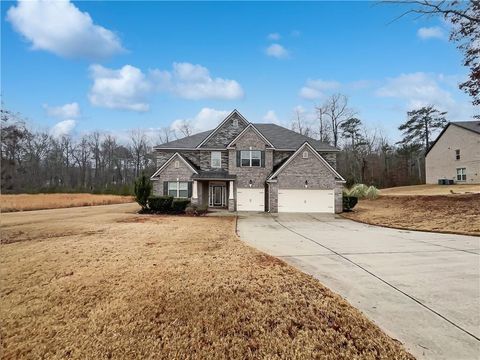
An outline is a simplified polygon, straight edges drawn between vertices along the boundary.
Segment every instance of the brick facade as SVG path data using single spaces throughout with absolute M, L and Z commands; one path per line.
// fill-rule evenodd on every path
M 309 153 L 308 158 L 304 159 L 302 150 L 297 154 L 278 175 L 274 181 L 267 183 L 266 181 L 273 171 L 295 153 L 295 151 L 275 150 L 252 128 L 247 129 L 236 141 L 232 148 L 225 148 L 249 125 L 240 116 L 234 114 L 199 148 L 195 150 L 195 146 L 184 150 L 156 149 L 156 158 L 157 166 L 161 167 L 177 151 L 195 167 L 200 173 L 224 171 L 231 175 L 236 175 L 236 179 L 233 183 L 234 200 L 228 199 L 228 188 L 230 184 L 228 180 L 226 181 L 227 197 L 227 204 L 230 211 L 236 210 L 236 196 L 238 188 L 249 188 L 251 183 L 252 188 L 265 189 L 266 199 L 266 209 L 272 212 L 278 212 L 278 189 L 304 189 L 307 180 L 308 189 L 335 190 L 335 212 L 342 212 L 342 191 L 343 185 L 337 182 L 334 175 L 324 162 L 312 153 L 314 149 L 306 148 Z M 155 195 L 163 195 L 163 181 L 192 181 L 193 171 L 178 157 L 179 168 L 175 168 L 175 159 L 159 174 L 158 179 L 153 182 Z M 237 166 L 237 152 L 241 150 L 259 150 L 264 152 L 264 166 L 256 167 L 245 167 Z M 208 205 L 209 184 L 213 180 L 199 180 L 197 184 L 198 204 Z M 336 151 L 323 151 L 318 153 L 335 169 L 336 163 Z M 211 168 L 211 151 L 221 151 L 221 168 Z M 238 119 L 238 126 L 234 126 L 233 120 Z

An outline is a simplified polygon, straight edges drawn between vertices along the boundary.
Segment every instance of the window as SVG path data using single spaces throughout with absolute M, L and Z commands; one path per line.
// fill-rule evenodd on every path
M 233 119 L 232 122 L 232 124 L 234 128 L 238 128 L 238 119 Z
M 179 168 L 179 162 L 177 159 L 174 163 L 174 168 Z
M 306 159 L 308 158 L 308 151 L 304 151 L 303 154 L 303 158 Z
M 168 195 L 177 198 L 187 198 L 188 196 L 188 182 L 168 182 Z
M 457 168 L 457 181 L 466 181 L 466 168 Z
M 460 160 L 460 150 L 458 149 L 456 150 L 455 151 L 455 156 L 456 160 Z
M 213 152 L 211 152 L 211 167 L 214 168 L 221 168 L 221 152 L 215 151 Z
M 241 153 L 241 166 L 244 167 L 260 167 L 261 165 L 261 151 L 257 150 L 242 150 Z

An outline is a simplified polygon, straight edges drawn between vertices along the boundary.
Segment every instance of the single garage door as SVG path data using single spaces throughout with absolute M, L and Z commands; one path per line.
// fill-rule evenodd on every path
M 334 190 L 315 190 L 303 189 L 299 190 L 295 189 L 279 189 L 278 194 L 278 211 L 283 212 L 326 213 L 334 213 Z
M 264 189 L 242 188 L 237 188 L 237 211 L 264 211 L 264 204 L 265 194 Z

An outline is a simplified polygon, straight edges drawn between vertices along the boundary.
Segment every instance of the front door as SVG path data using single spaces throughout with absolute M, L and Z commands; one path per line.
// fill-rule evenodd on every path
M 209 200 L 209 206 L 216 207 L 225 207 L 226 205 L 226 189 L 225 185 L 221 185 L 213 184 L 214 185 L 210 185 Z
M 213 186 L 213 205 L 216 206 L 222 206 L 223 204 L 223 186 Z

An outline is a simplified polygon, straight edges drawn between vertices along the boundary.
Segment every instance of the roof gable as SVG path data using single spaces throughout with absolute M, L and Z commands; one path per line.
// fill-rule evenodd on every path
M 275 171 L 272 174 L 267 180 L 268 181 L 272 180 L 286 168 L 291 161 L 297 157 L 302 152 L 306 149 L 309 149 L 312 154 L 317 157 L 334 176 L 340 181 L 345 182 L 345 180 L 326 160 L 307 142 L 306 142 L 296 150 L 294 154 L 293 154 Z
M 154 174 L 150 177 L 151 180 L 155 180 L 155 179 L 164 169 L 168 167 L 168 165 L 172 163 L 177 156 L 193 173 L 198 174 L 198 172 L 193 165 L 180 154 L 177 152 L 171 156 Z
M 238 136 L 233 139 L 227 146 L 227 148 L 231 148 L 238 140 L 242 138 L 247 131 L 250 130 L 254 131 L 265 143 L 267 145 L 273 148 L 274 148 L 273 144 L 251 123 L 243 130 L 243 131 L 238 134 Z
M 249 122 L 235 109 L 214 129 L 211 132 L 204 140 L 197 145 L 197 148 L 205 147 L 210 148 L 225 148 L 227 144 L 249 125 Z M 236 127 L 233 126 L 233 121 L 238 120 L 238 126 Z
M 426 157 L 430 151 L 437 143 L 439 139 L 440 139 L 450 126 L 450 125 L 454 125 L 468 131 L 471 131 L 480 134 L 480 121 L 464 121 L 460 122 L 449 122 L 445 127 L 440 133 L 435 140 L 427 150 L 425 154 Z

